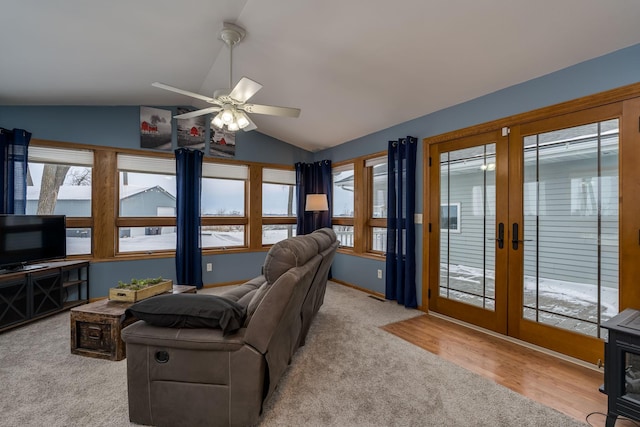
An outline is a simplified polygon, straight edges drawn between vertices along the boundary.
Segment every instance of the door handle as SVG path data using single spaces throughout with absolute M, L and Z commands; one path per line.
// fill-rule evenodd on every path
M 504 225 L 503 223 L 499 223 L 498 226 L 498 236 L 496 239 L 496 240 L 498 243 L 498 248 L 501 249 L 504 247 Z
M 519 227 L 517 223 L 513 223 L 512 226 L 512 246 L 513 250 L 517 250 L 518 248 L 518 243 L 522 243 L 522 241 L 518 239 L 518 231 Z
M 517 223 L 513 223 L 512 226 L 512 248 L 515 250 L 519 249 L 518 248 L 518 243 L 523 243 L 527 241 L 531 241 L 531 239 L 527 239 L 519 240 L 519 227 Z

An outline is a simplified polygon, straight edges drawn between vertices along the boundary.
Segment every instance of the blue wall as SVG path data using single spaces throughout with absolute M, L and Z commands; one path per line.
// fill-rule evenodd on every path
M 127 283 L 131 278 L 164 277 L 176 281 L 175 258 L 158 258 L 144 260 L 124 261 L 95 262 L 91 264 L 90 275 L 91 286 L 90 291 L 90 298 L 95 298 L 108 295 L 109 288 L 113 287 L 120 280 Z M 245 253 L 232 253 L 213 255 L 203 257 L 203 280 L 204 284 L 226 283 L 236 281 L 245 281 L 260 275 L 266 251 Z M 212 272 L 204 272 L 206 263 L 212 263 Z
M 630 84 L 640 82 L 640 44 L 632 46 L 558 71 L 433 113 L 371 134 L 314 154 L 314 160 L 329 159 L 336 162 L 386 150 L 388 141 L 411 135 L 418 138 L 420 145 L 418 151 L 417 186 L 417 212 L 422 213 L 424 200 L 422 156 L 423 148 L 421 139 L 529 111 Z M 338 253 L 332 271 L 334 277 L 352 284 L 378 292 L 384 293 L 384 280 L 377 279 L 377 269 L 385 270 L 385 262 Z M 416 277 L 419 305 L 422 293 L 422 225 L 416 225 L 417 238 L 416 245 L 418 265 Z

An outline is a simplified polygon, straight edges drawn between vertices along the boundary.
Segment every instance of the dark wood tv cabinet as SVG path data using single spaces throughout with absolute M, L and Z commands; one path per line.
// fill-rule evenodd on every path
M 89 299 L 89 261 L 60 261 L 58 262 L 40 262 L 37 267 L 13 272 L 5 272 L 0 275 L 0 333 L 47 316 L 87 303 Z

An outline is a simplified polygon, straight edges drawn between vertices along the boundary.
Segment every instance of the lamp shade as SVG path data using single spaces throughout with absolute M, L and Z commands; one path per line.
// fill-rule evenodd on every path
M 306 196 L 305 211 L 328 211 L 328 203 L 326 194 L 307 194 Z

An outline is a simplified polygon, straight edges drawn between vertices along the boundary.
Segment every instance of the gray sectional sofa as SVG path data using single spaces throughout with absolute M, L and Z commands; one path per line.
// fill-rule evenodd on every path
M 255 424 L 259 419 L 264 402 L 271 396 L 297 349 L 304 343 L 312 321 L 323 302 L 329 270 L 338 245 L 335 233 L 328 227 L 306 235 L 289 238 L 272 246 L 265 258 L 262 275 L 221 295 L 246 310 L 246 317 L 240 329 L 226 336 L 220 328 L 177 328 L 154 326 L 144 321 L 139 321 L 122 330 L 122 337 L 126 344 L 129 410 L 130 420 L 140 424 L 162 426 L 246 426 Z

